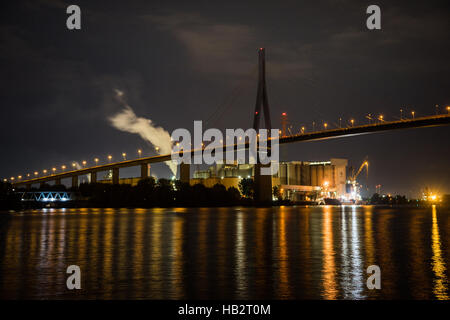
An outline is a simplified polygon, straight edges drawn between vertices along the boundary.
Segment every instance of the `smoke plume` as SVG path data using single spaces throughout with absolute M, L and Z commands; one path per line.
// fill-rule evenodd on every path
M 158 154 L 170 154 L 172 150 L 171 136 L 170 136 L 169 132 L 160 127 L 155 126 L 151 120 L 142 117 L 138 117 L 130 106 L 126 102 L 124 98 L 124 93 L 121 91 L 116 89 L 116 98 L 122 105 L 124 107 L 122 111 L 109 118 L 110 123 L 117 129 L 126 132 L 137 134 L 146 141 L 150 143 Z M 177 172 L 177 166 L 174 162 L 169 161 L 165 163 L 170 169 L 175 176 Z

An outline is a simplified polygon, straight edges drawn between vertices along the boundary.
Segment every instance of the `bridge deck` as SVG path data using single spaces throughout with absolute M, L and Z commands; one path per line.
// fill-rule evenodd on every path
M 450 125 L 450 114 L 446 115 L 440 115 L 395 121 L 376 123 L 350 127 L 333 129 L 319 131 L 280 137 L 279 144 L 312 141 L 351 136 L 386 131 L 402 129 L 439 126 Z M 20 186 L 41 183 L 84 175 L 97 172 L 106 171 L 119 168 L 138 166 L 145 164 L 164 162 L 171 160 L 171 154 L 155 156 L 123 161 L 74 170 L 26 180 L 17 181 L 12 184 L 15 186 Z M 236 149 L 243 147 L 248 147 L 248 143 L 243 143 L 232 146 Z M 191 150 L 187 151 L 192 155 L 203 150 Z

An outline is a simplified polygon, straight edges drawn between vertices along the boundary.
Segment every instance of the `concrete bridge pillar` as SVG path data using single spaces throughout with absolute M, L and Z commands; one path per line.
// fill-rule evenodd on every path
M 149 164 L 141 164 L 141 179 L 145 179 L 149 177 Z
M 181 182 L 185 183 L 189 183 L 190 181 L 190 164 L 182 163 L 180 165 L 180 178 Z
M 112 171 L 112 183 L 115 184 L 119 184 L 119 168 L 113 168 Z
M 261 167 L 270 167 L 270 165 L 264 165 L 257 163 L 259 164 L 255 164 L 254 177 L 254 183 L 255 201 L 259 203 L 271 203 L 272 199 L 272 175 L 261 175 Z
M 89 182 L 93 183 L 97 183 L 97 172 L 91 172 L 91 181 Z
M 78 176 L 73 176 L 72 179 L 72 188 L 77 188 L 78 186 Z

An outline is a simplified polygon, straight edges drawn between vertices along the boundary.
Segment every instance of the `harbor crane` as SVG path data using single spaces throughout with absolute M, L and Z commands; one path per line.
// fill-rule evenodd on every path
M 366 168 L 366 172 L 368 177 L 368 172 L 369 162 L 367 158 L 366 158 L 361 165 L 357 171 L 351 170 L 353 171 L 349 178 L 348 183 L 349 184 L 351 189 L 350 192 L 350 196 L 351 200 L 356 201 L 362 200 L 361 199 L 361 197 L 359 193 L 359 188 L 357 182 L 357 178 L 364 168 Z

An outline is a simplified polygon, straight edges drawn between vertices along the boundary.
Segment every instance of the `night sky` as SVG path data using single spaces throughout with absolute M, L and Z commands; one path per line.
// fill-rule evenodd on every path
M 332 128 L 354 117 L 356 124 L 366 123 L 365 114 L 383 115 L 386 120 L 399 119 L 401 107 L 407 117 L 414 109 L 416 117 L 436 114 L 436 103 L 441 114 L 450 102 L 449 41 L 450 37 L 449 2 L 445 1 L 314 1 L 83 1 L 9 1 L 2 1 L 0 36 L 1 97 L 0 120 L 0 177 L 11 177 L 83 160 L 104 159 L 110 153 L 117 161 L 123 151 L 132 157 L 140 147 L 146 155 L 154 154 L 150 146 L 136 134 L 123 132 L 112 127 L 108 119 L 123 108 L 114 97 L 115 89 L 123 91 L 126 100 L 138 116 L 147 118 L 170 132 L 177 128 L 192 128 L 194 120 L 208 121 L 207 126 L 221 128 L 251 128 L 257 82 L 257 48 L 266 47 L 268 95 L 274 127 L 280 127 L 280 114 L 286 112 L 295 133 L 304 124 L 310 131 L 314 120 L 319 127 L 325 120 Z M 350 165 L 359 166 L 367 155 L 370 161 L 369 186 L 372 194 L 376 184 L 382 184 L 382 192 L 418 196 L 425 186 L 442 193 L 450 193 L 449 145 L 450 127 L 405 130 L 324 141 L 292 144 L 282 147 L 283 160 L 323 161 L 333 157 L 349 159 Z M 366 7 L 371 4 L 379 4 L 382 14 L 382 30 L 371 31 L 366 28 Z M 82 11 L 82 30 L 70 31 L 66 28 L 66 6 L 78 4 Z M 162 164 L 153 168 L 158 176 L 169 176 L 169 170 Z M 359 182 L 366 184 L 363 174 Z

